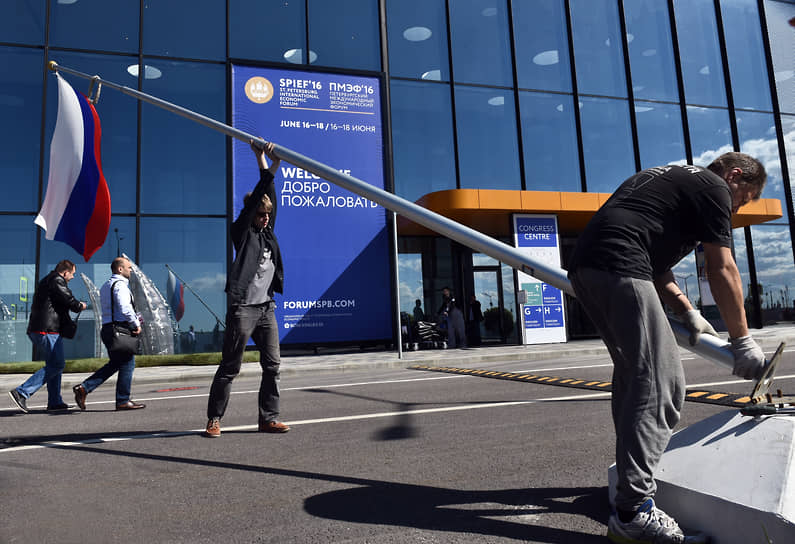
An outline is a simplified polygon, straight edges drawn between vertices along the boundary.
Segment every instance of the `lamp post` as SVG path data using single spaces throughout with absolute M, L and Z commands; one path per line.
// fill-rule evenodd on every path
M 493 304 L 492 299 L 493 295 L 487 292 L 482 292 L 482 295 L 489 297 L 489 303 L 490 307 L 493 307 Z
M 686 296 L 690 301 L 689 297 L 688 282 L 687 280 L 691 277 L 693 277 L 693 274 L 689 274 L 686 276 L 676 276 L 679 278 L 684 280 Z

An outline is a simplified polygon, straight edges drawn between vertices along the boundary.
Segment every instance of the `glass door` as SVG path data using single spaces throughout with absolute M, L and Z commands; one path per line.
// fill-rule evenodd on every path
M 482 343 L 501 343 L 505 341 L 506 329 L 504 320 L 500 317 L 504 315 L 502 285 L 499 267 L 487 268 L 473 268 L 474 291 L 475 297 L 481 304 L 481 309 L 484 319 L 479 323 Z

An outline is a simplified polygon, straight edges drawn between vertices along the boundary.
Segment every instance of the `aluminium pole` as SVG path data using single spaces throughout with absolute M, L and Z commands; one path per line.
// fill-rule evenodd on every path
M 303 155 L 274 143 L 274 153 L 277 157 L 380 205 L 442 235 L 505 263 L 514 268 L 562 290 L 572 296 L 576 296 L 564 270 L 534 260 L 512 247 L 493 238 L 404 199 Z M 266 142 L 260 137 L 252 135 L 182 107 L 130 88 L 103 80 L 97 76 L 93 76 L 58 65 L 54 60 L 47 65 L 51 71 L 61 71 L 95 81 L 224 133 L 247 143 L 252 141 L 262 148 Z M 734 358 L 727 341 L 703 333 L 694 347 L 689 344 L 689 331 L 678 320 L 668 318 L 679 345 L 695 353 L 731 369 L 734 365 Z

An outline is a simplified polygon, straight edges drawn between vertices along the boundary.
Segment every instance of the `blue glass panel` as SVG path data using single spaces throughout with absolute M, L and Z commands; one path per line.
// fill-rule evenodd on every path
M 134 213 L 136 204 L 137 126 L 137 100 L 115 90 L 105 88 L 100 93 L 100 98 L 95 107 L 102 127 L 101 150 L 102 167 L 110 192 L 113 213 Z M 65 52 L 58 52 L 54 59 L 61 65 L 86 73 L 100 75 L 103 79 L 137 88 L 137 80 L 128 71 L 131 65 L 137 70 L 137 58 Z M 57 114 L 57 82 L 54 76 L 48 76 L 46 141 L 48 154 Z M 88 80 L 62 73 L 65 80 L 77 91 L 87 94 L 90 84 Z M 49 154 L 45 158 L 44 180 L 45 188 L 49 173 Z
M 782 131 L 784 135 L 785 153 L 790 182 L 790 188 L 795 189 L 793 185 L 795 182 L 795 175 L 792 174 L 795 172 L 795 116 L 789 115 L 781 115 Z M 795 190 L 792 190 L 791 195 L 792 193 L 795 199 Z M 782 203 L 782 207 L 785 208 L 785 203 Z
M 627 101 L 623 100 L 592 98 L 581 98 L 581 112 L 584 156 L 586 171 L 586 183 L 588 192 L 597 192 L 612 193 L 622 182 L 636 171 L 634 159 Z
M 110 2 L 106 0 L 86 0 L 67 2 L 51 1 L 50 46 L 121 52 L 139 52 L 139 22 L 140 6 L 139 2 Z
M 793 263 L 792 243 L 788 227 L 784 225 L 756 225 L 751 227 L 755 262 L 757 270 L 757 281 L 761 286 L 761 298 L 765 323 L 778 322 L 783 320 L 792 321 L 793 301 L 795 297 L 795 267 Z M 740 234 L 739 228 L 735 233 Z
M 727 56 L 731 78 L 733 98 L 735 107 L 771 111 L 772 107 L 760 20 L 756 0 L 721 0 L 724 31 L 727 37 L 726 42 Z M 792 32 L 789 40 L 792 42 Z
M 35 248 L 37 229 L 33 222 L 34 216 L 0 216 L 0 231 L 3 235 L 0 239 L 0 362 L 30 360 L 32 351 L 31 344 L 26 334 L 29 312 L 35 287 Z
M 736 116 L 740 142 L 740 150 L 759 159 L 763 164 L 768 175 L 767 182 L 761 198 L 773 198 L 780 199 L 782 203 L 786 201 L 784 192 L 781 168 L 778 150 L 777 134 L 773 114 L 737 111 Z
M 622 97 L 627 97 L 625 71 L 617 4 L 615 0 L 572 0 L 570 4 L 577 83 L 580 93 Z
M 765 5 L 766 18 L 772 59 L 775 75 L 775 83 L 778 95 L 779 111 L 787 113 L 795 113 L 795 48 L 792 44 L 793 40 L 793 21 L 795 21 L 795 2 L 781 2 L 767 1 Z
M 505 90 L 456 86 L 455 91 L 460 188 L 512 189 L 516 190 L 521 189 L 521 181 L 519 171 L 516 117 L 513 93 Z
M 716 24 L 714 3 L 701 0 L 674 0 L 674 10 L 676 23 L 686 100 L 688 104 L 723 106 L 727 105 L 721 56 Z
M 149 104 L 143 104 L 142 118 L 141 187 L 141 212 L 146 213 L 176 213 L 225 214 L 227 170 L 225 136 L 221 133 L 175 114 Z M 144 79 L 143 91 L 216 120 L 225 120 L 226 78 L 224 66 L 154 60 L 145 60 L 146 64 L 157 70 L 151 79 Z
M 308 12 L 310 51 L 317 53 L 317 59 L 313 63 L 318 65 L 378 71 L 381 67 L 378 4 L 370 0 L 308 0 Z
M 447 27 L 444 0 L 387 0 L 387 7 L 389 62 L 390 75 L 394 76 L 433 80 L 449 81 L 449 66 L 447 42 Z
M 453 71 L 455 82 L 462 82 L 504 86 L 512 86 L 511 61 L 506 0 L 459 0 L 450 4 L 450 19 Z
M 411 202 L 430 192 L 456 188 L 456 181 L 450 87 L 444 84 L 393 80 L 391 84 L 391 106 L 395 193 Z
M 0 6 L 0 41 L 34 45 L 44 45 L 46 14 L 46 0 L 16 0 L 12 2 L 3 2 Z
M 234 58 L 249 58 L 266 61 L 285 62 L 300 64 L 305 63 L 306 32 L 305 1 L 287 2 L 265 2 L 254 0 L 229 0 L 229 38 L 230 56 Z M 262 30 L 267 26 L 267 31 Z
M 513 20 L 518 84 L 520 88 L 571 92 L 571 77 L 564 0 L 515 0 L 513 4 Z
M 637 101 L 635 106 L 637 133 L 641 159 L 641 168 L 643 169 L 655 166 L 671 164 L 685 164 L 687 159 L 683 137 L 683 129 L 680 108 L 676 105 Z
M 644 99 L 678 101 L 678 93 L 667 3 L 656 0 L 624 0 L 624 6 L 633 90 L 636 99 Z
M 185 220 L 181 218 L 142 218 L 140 227 L 141 253 L 139 265 L 144 273 L 149 276 L 165 297 L 168 274 L 165 264 L 169 265 L 196 294 L 186 287 L 184 291 L 185 313 L 179 323 L 180 329 L 186 331 L 191 324 L 199 334 L 199 347 L 203 350 L 204 344 L 211 343 L 212 331 L 216 324 L 215 313 L 222 322 L 225 318 L 226 298 L 224 290 L 226 275 L 226 243 L 228 236 L 225 219 L 210 218 Z
M 0 192 L 3 196 L 0 200 L 0 211 L 38 211 L 39 164 L 42 97 L 42 81 L 44 66 L 43 51 L 0 46 L 0 64 L 5 68 L 0 71 L 0 119 L 4 127 L 14 127 L 13 130 L 0 130 Z
M 581 186 L 573 98 L 569 95 L 563 95 L 527 92 L 519 92 L 525 169 L 525 189 L 531 190 L 580 192 Z
M 731 127 L 727 109 L 723 109 L 688 106 L 687 111 L 693 161 L 694 165 L 706 166 L 719 155 L 733 150 L 731 132 Z
M 189 10 L 182 0 L 146 0 L 144 4 L 143 39 L 143 54 L 200 59 L 224 60 L 226 52 L 226 4 L 215 0 L 191 0 Z

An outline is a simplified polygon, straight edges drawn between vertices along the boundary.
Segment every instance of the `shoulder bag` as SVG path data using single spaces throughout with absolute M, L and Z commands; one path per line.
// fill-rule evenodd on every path
M 114 288 L 118 281 L 111 285 L 112 334 L 109 341 L 106 345 L 108 352 L 120 356 L 131 357 L 140 352 L 140 341 L 139 336 L 133 334 L 126 326 L 118 325 L 115 320 L 115 302 L 114 304 L 115 292 Z

